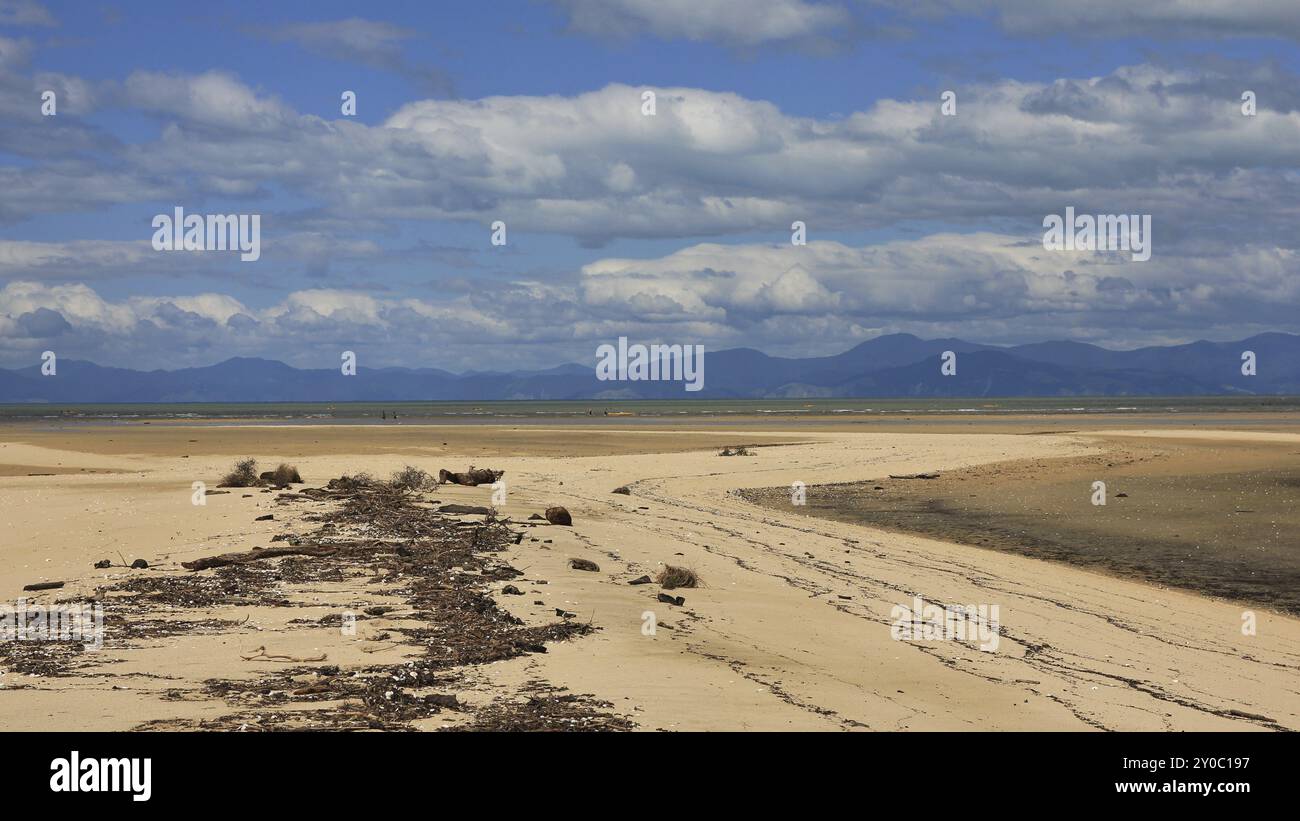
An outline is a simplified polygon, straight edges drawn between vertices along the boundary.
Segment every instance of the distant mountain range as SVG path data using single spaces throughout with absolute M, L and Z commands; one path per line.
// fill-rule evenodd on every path
M 679 381 L 598 381 L 594 367 L 570 364 L 542 371 L 452 373 L 438 369 L 358 368 L 355 376 L 343 376 L 338 369 L 298 369 L 274 360 L 236 357 L 211 366 L 170 371 L 137 371 L 60 358 L 55 376 L 42 376 L 39 365 L 13 370 L 0 369 L 0 403 L 110 403 L 554 400 L 952 397 L 1161 396 L 1300 394 L 1300 335 L 1266 333 L 1236 342 L 1216 343 L 1201 341 L 1185 345 L 1117 351 L 1077 342 L 1060 341 L 1001 347 L 948 339 L 924 340 L 908 334 L 883 335 L 835 356 L 796 359 L 769 356 L 757 350 L 742 348 L 706 352 L 704 389 L 687 393 Z M 946 350 L 957 353 L 956 375 L 941 376 L 941 356 Z M 1242 375 L 1242 352 L 1250 350 L 1256 354 L 1257 376 Z

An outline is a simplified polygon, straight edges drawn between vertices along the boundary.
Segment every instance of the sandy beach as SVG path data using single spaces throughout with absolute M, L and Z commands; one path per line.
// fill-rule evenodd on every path
M 955 498 L 958 479 L 970 482 L 973 509 L 993 518 L 998 500 L 1039 482 L 1046 529 L 1057 527 L 1053 505 L 1088 505 L 1090 464 L 1115 465 L 1121 450 L 1131 455 L 1111 489 L 1133 494 L 1087 513 L 1105 516 L 1105 548 L 1118 557 L 1134 533 L 1162 534 L 1159 509 L 1133 507 L 1193 461 L 1207 471 L 1267 474 L 1283 494 L 1300 458 L 1300 421 L 1281 416 L 1246 430 L 1200 423 L 1194 428 L 1062 424 L 1058 419 L 980 425 L 953 418 L 948 425 L 812 425 L 780 418 L 715 425 L 337 425 L 233 423 L 11 424 L 0 427 L 0 601 L 102 601 L 105 612 L 104 648 L 77 653 L 0 644 L 0 726 L 10 730 L 250 729 L 345 727 L 492 728 L 533 708 L 543 723 L 639 730 L 1300 730 L 1300 624 L 1278 591 L 1289 576 L 1211 595 L 1109 562 L 1074 562 L 1069 545 L 1089 543 L 1072 524 L 1057 553 L 1040 558 L 970 530 L 854 518 L 847 503 L 817 506 L 837 486 L 936 472 L 898 492 Z M 368 524 L 330 525 L 345 497 L 301 497 L 299 491 L 362 472 L 383 480 L 407 464 L 431 472 L 487 467 L 504 471 L 505 501 L 494 505 L 490 486 L 441 485 L 394 509 L 423 521 L 432 503 L 495 507 L 501 529 L 465 528 L 502 540 L 489 556 L 468 550 L 442 568 L 460 595 L 491 600 L 488 629 L 535 637 L 491 658 L 428 662 L 441 623 L 433 592 L 409 585 L 412 559 L 399 548 L 351 565 L 332 552 L 328 574 L 303 555 L 254 560 L 240 593 L 186 605 L 122 593 L 224 578 L 221 570 L 186 570 L 181 562 L 335 536 L 360 552 Z M 919 599 L 940 605 L 997 605 L 998 647 L 988 652 L 972 641 L 894 638 L 892 610 Z M 255 457 L 264 471 L 291 462 L 306 480 L 283 491 L 234 488 L 193 504 L 196 480 L 211 490 L 240 457 Z M 1300 549 L 1288 519 L 1280 518 L 1274 542 L 1246 538 L 1218 543 L 1205 560 L 1232 563 L 1234 551 L 1271 550 L 1288 573 Z M 703 585 L 667 592 L 657 584 L 628 584 L 667 565 L 693 569 Z M 1242 511 L 1242 499 L 1227 493 L 1197 501 L 1211 530 L 1221 509 Z M 1141 456 L 1172 448 L 1192 460 L 1173 472 Z M 554 505 L 568 508 L 572 527 L 528 519 Z M 1255 509 L 1293 517 L 1292 497 L 1278 496 Z M 796 481 L 806 485 L 808 506 L 779 503 Z M 370 677 L 396 683 L 371 698 L 357 688 Z M 25 584 L 65 581 L 60 589 L 23 592 Z M 433 677 L 402 684 L 403 665 Z M 360 614 L 351 635 L 338 622 L 344 612 Z M 746 446 L 752 455 L 719 456 L 720 447 Z M 481 524 L 485 516 L 461 513 L 450 519 Z M 1242 633 L 1246 611 L 1253 615 L 1253 636 Z

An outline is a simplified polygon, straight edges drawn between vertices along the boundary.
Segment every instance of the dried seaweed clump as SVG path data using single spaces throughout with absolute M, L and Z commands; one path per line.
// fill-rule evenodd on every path
M 676 566 L 667 565 L 656 575 L 655 580 L 663 589 L 690 588 L 702 587 L 702 583 L 695 570 Z

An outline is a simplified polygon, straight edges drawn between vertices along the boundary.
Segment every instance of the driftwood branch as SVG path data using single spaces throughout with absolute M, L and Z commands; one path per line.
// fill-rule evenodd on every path
M 194 571 L 234 565 L 240 565 L 266 559 L 292 555 L 324 556 L 334 554 L 339 548 L 335 546 L 311 545 L 276 547 L 244 552 L 228 553 L 181 563 L 182 567 Z

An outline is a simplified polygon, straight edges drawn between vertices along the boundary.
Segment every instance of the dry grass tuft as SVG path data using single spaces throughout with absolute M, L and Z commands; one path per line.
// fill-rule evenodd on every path
M 260 486 L 260 482 L 256 459 L 250 457 L 236 462 L 234 467 L 221 481 L 217 487 L 239 487 L 243 488 Z
M 666 565 L 655 577 L 655 581 L 662 587 L 669 590 L 679 588 L 694 588 L 702 586 L 702 581 L 694 570 L 670 565 Z
M 413 466 L 407 465 L 401 470 L 394 473 L 389 483 L 393 487 L 399 490 L 415 492 L 433 488 L 437 485 L 437 480 L 426 471 Z

